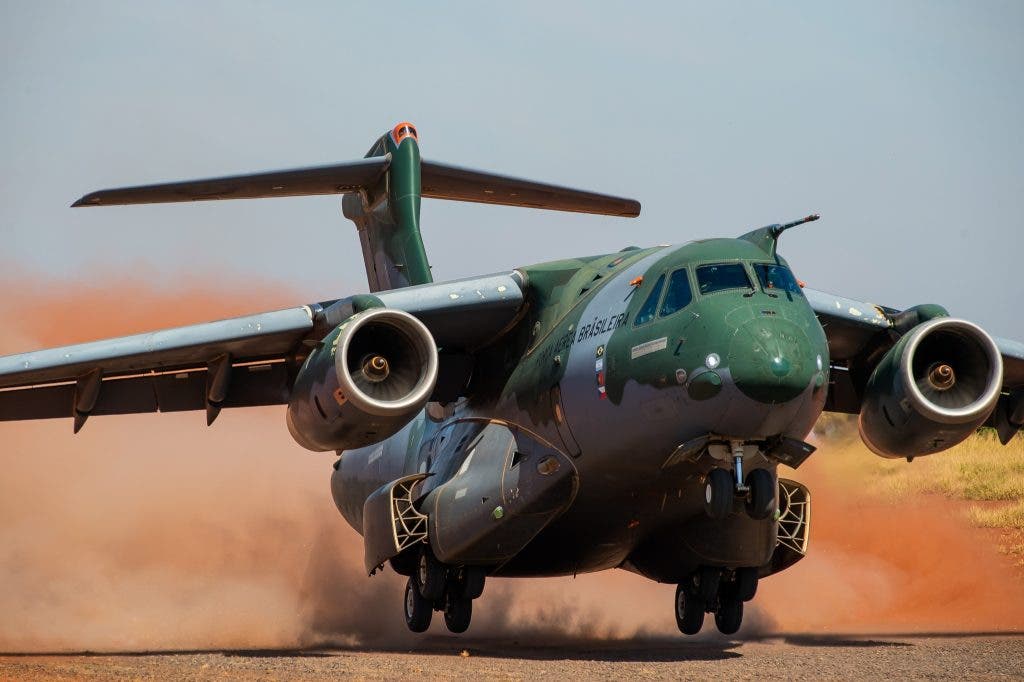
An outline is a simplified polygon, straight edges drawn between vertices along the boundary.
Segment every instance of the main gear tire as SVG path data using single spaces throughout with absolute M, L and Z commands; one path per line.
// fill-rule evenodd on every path
M 756 593 L 758 585 L 759 575 L 758 567 L 744 567 L 735 570 L 735 585 L 734 589 L 736 598 L 744 602 L 752 600 Z
M 735 597 L 731 597 L 727 598 L 723 597 L 720 601 L 719 605 L 715 613 L 715 621 L 717 629 L 723 634 L 727 635 L 731 635 L 737 632 L 742 624 L 743 610 L 743 602 Z
M 428 547 L 424 546 L 419 556 L 416 574 L 416 578 L 419 590 L 423 597 L 432 602 L 437 602 L 443 597 L 446 584 L 447 572 L 446 566 L 437 560 Z
M 677 586 L 675 601 L 675 613 L 677 626 L 683 634 L 692 635 L 699 633 L 703 625 L 706 607 L 704 602 L 695 592 L 688 589 L 686 585 L 681 584 Z
M 433 609 L 432 603 L 421 595 L 415 580 L 410 576 L 406 585 L 404 599 L 404 613 L 407 626 L 413 632 L 421 633 L 427 630 L 431 622 Z
M 696 573 L 696 592 L 703 602 L 710 604 L 713 603 L 718 596 L 722 577 L 722 570 L 718 568 L 704 566 Z
M 410 550 L 389 559 L 389 564 L 396 573 L 408 577 L 414 576 L 416 572 L 418 564 L 418 553 L 414 550 Z
M 473 566 L 465 566 L 459 571 L 458 584 L 462 596 L 469 599 L 476 599 L 481 596 L 485 586 L 486 572 L 483 567 Z
M 452 589 L 446 594 L 444 608 L 444 618 L 447 629 L 451 632 L 457 634 L 465 632 L 468 628 L 470 624 L 472 616 L 472 602 L 473 600 L 462 596 Z

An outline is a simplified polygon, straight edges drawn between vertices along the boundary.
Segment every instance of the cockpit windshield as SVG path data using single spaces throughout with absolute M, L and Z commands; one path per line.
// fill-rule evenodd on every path
M 728 264 L 716 264 L 700 266 L 696 271 L 699 289 L 700 293 L 704 295 L 728 289 L 747 289 L 754 290 L 743 264 L 736 263 Z
M 780 290 L 793 294 L 802 295 L 801 287 L 789 269 L 783 265 L 756 263 L 753 266 L 764 292 L 771 294 Z

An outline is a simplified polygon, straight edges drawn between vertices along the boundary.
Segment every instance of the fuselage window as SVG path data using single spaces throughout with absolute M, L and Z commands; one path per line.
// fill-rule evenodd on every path
M 680 269 L 673 272 L 670 277 L 665 297 L 660 310 L 659 316 L 668 316 L 687 306 L 692 300 L 692 292 L 686 269 Z
M 762 287 L 766 293 L 772 293 L 780 290 L 785 292 L 799 295 L 803 295 L 799 284 L 789 269 L 783 266 L 774 264 L 764 264 L 754 263 L 754 269 Z
M 697 268 L 697 278 L 700 294 L 707 294 L 730 289 L 754 289 L 743 265 L 738 263 L 722 264 L 707 265 Z
M 647 323 L 654 319 L 657 306 L 664 283 L 664 275 L 660 275 L 648 297 L 641 308 L 635 316 L 634 326 L 639 326 Z

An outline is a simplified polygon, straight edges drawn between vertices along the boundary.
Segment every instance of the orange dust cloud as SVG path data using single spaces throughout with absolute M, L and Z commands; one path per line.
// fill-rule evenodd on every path
M 370 578 L 363 573 L 361 540 L 336 511 L 328 491 L 333 454 L 306 452 L 289 438 L 282 407 L 225 410 L 211 428 L 200 413 L 95 417 L 74 437 L 69 419 L 0 424 L 0 651 L 92 651 L 292 647 L 334 643 L 414 648 L 422 640 L 407 632 L 400 612 L 404 579 L 389 570 Z M 856 482 L 829 478 L 829 445 L 825 444 L 794 478 L 811 482 L 815 502 L 811 555 L 789 572 L 765 581 L 740 634 L 765 635 L 777 630 L 924 629 L 960 630 L 1020 627 L 1021 583 L 1002 559 L 940 499 L 914 499 L 891 507 L 862 498 Z M 178 289 L 152 285 L 142 275 L 102 274 L 93 283 L 48 281 L 28 275 L 0 279 L 7 294 L 0 303 L 0 353 L 10 353 L 296 305 L 300 298 L 270 284 L 222 283 L 214 277 L 192 277 Z M 540 637 L 552 642 L 576 638 L 678 637 L 672 613 L 673 586 L 655 584 L 619 570 L 572 579 L 491 580 L 476 605 L 470 636 L 503 639 Z M 430 632 L 445 633 L 438 613 Z
M 804 482 L 812 491 L 811 537 L 808 556 L 791 569 L 764 582 L 755 604 L 772 615 L 776 628 L 791 631 L 965 631 L 1024 630 L 1024 582 L 1007 557 L 999 553 L 990 534 L 970 526 L 963 513 L 966 504 L 937 495 L 913 495 L 897 500 L 886 500 L 868 493 L 869 483 L 862 469 L 838 466 L 843 457 L 876 458 L 858 438 L 821 438 L 818 450 L 799 471 L 781 474 Z

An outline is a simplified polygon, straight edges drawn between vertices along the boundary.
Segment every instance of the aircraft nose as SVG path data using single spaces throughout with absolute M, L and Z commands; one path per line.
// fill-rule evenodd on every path
M 789 320 L 774 318 L 759 318 L 750 321 L 738 328 L 730 348 L 729 366 L 736 385 L 744 394 L 762 403 L 776 404 L 787 402 L 797 397 L 807 388 L 817 369 L 814 350 L 806 334 Z

